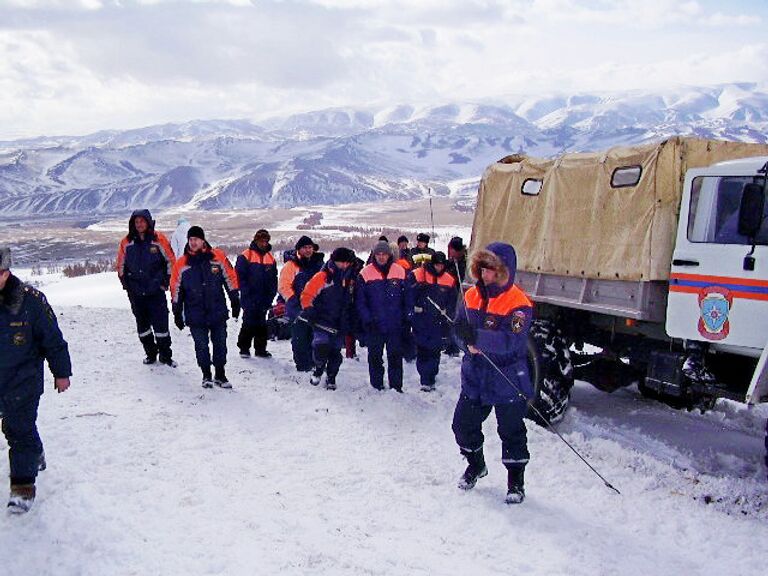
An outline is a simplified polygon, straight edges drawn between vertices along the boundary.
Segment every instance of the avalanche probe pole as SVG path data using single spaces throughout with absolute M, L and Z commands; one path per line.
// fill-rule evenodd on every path
M 538 415 L 541 420 L 545 422 L 548 428 L 559 437 L 590 470 L 602 480 L 605 486 L 619 494 L 622 493 L 610 483 L 580 454 L 541 413 L 531 402 L 527 405 Z M 510 380 L 498 366 L 481 350 L 476 348 L 481 356 L 497 371 L 508 384 L 510 384 L 518 396 L 528 403 L 528 398 L 524 395 L 516 384 Z M 437 304 L 431 297 L 427 296 L 427 300 L 452 324 L 456 323 Z M 468 320 L 468 313 L 465 306 L 465 311 Z
M 430 210 L 431 224 L 432 236 L 433 240 L 435 238 L 434 217 L 432 203 L 431 187 L 428 187 L 429 204 Z

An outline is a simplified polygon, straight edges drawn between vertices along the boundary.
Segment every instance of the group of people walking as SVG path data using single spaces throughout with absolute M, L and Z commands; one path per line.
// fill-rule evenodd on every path
M 461 369 L 461 391 L 454 414 L 452 427 L 459 449 L 469 464 L 459 480 L 459 487 L 469 491 L 487 472 L 483 451 L 482 425 L 494 407 L 502 446 L 502 460 L 508 471 L 507 503 L 520 503 L 524 497 L 523 473 L 529 458 L 524 417 L 533 390 L 527 364 L 527 340 L 532 318 L 532 303 L 514 283 L 516 258 L 513 246 L 494 242 L 467 260 L 462 238 L 452 238 L 447 254 L 430 249 L 428 234 L 417 235 L 417 246 L 409 250 L 407 237 L 399 237 L 395 250 L 383 236 L 373 247 L 367 264 L 347 247 L 335 247 L 327 261 L 311 238 L 303 235 L 289 253 L 279 274 L 267 230 L 258 230 L 233 267 L 224 252 L 208 243 L 203 229 L 181 220 L 172 243 L 156 229 L 149 210 L 136 210 L 129 219 L 128 234 L 120 241 L 117 258 L 117 274 L 130 302 L 146 364 L 160 363 L 174 368 L 166 291 L 170 291 L 173 320 L 179 331 L 189 326 L 204 387 L 231 388 L 225 370 L 227 355 L 227 318 L 244 316 L 237 342 L 241 357 L 268 357 L 266 316 L 276 296 L 283 301 L 291 324 L 291 347 L 296 370 L 310 373 L 309 384 L 319 385 L 324 375 L 326 388 L 335 389 L 345 345 L 349 354 L 356 340 L 367 347 L 370 385 L 383 391 L 385 372 L 390 389 L 403 392 L 403 359 L 415 359 L 422 391 L 434 391 L 442 352 L 457 353 L 459 343 L 465 352 Z M 0 246 L 0 415 L 9 447 L 11 491 L 8 507 L 13 512 L 26 512 L 34 501 L 36 472 L 45 468 L 42 443 L 36 428 L 37 409 L 43 389 L 42 361 L 47 358 L 59 393 L 68 389 L 72 371 L 66 342 L 44 295 L 10 274 L 10 248 Z M 465 294 L 461 288 L 467 269 L 476 283 Z

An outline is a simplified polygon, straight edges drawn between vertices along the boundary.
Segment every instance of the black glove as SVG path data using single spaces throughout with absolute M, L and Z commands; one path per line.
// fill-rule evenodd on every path
M 175 312 L 174 315 L 174 322 L 176 326 L 179 330 L 183 330 L 185 326 L 183 315 L 179 312 Z
M 300 314 L 308 324 L 313 324 L 316 322 L 317 318 L 316 319 L 317 314 L 315 308 L 311 306 L 304 309 Z
M 473 327 L 467 324 L 460 324 L 456 326 L 456 334 L 465 344 L 470 345 L 474 345 L 477 341 L 477 330 Z

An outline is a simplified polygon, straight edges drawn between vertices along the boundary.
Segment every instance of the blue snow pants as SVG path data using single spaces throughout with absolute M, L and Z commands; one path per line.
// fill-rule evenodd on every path
M 9 446 L 10 484 L 31 484 L 35 482 L 43 448 L 36 424 L 40 396 L 35 394 L 19 403 L 5 404 L 3 408 L 2 421 L 2 430 Z
M 434 349 L 417 346 L 416 363 L 417 370 L 420 376 L 420 384 L 423 386 L 434 386 L 437 375 L 439 371 L 440 357 L 440 348 Z
M 227 345 L 226 320 L 211 327 L 199 327 L 191 326 L 190 329 L 194 341 L 196 358 L 198 365 L 204 373 L 210 372 L 211 363 L 216 367 L 222 367 L 226 365 Z M 213 354 L 212 359 L 209 347 L 209 335 L 213 350 Z
M 306 372 L 312 370 L 314 366 L 312 351 L 313 329 L 305 322 L 298 320 L 294 320 L 291 329 L 291 343 L 294 362 L 297 370 L 301 372 Z
M 319 377 L 325 370 L 329 380 L 334 381 L 337 375 L 343 360 L 341 349 L 344 344 L 344 334 L 331 334 L 320 329 L 315 329 L 312 344 L 315 372 Z
M 160 357 L 164 359 L 170 359 L 172 355 L 171 346 L 171 339 L 169 329 L 169 314 L 166 296 L 164 292 L 158 292 L 148 295 L 129 295 L 132 313 L 135 317 L 138 335 L 146 354 L 150 358 L 156 358 L 159 352 Z
M 527 409 L 527 404 L 521 401 L 492 405 L 485 405 L 461 393 L 455 408 L 452 427 L 457 444 L 463 453 L 476 452 L 482 448 L 484 440 L 482 425 L 494 407 L 497 421 L 497 431 L 502 442 L 502 461 L 507 468 L 525 466 L 529 460 L 530 456 L 527 447 L 527 432 L 524 419 Z
M 403 378 L 403 359 L 401 345 L 401 336 L 397 334 L 383 334 L 376 332 L 371 332 L 366 335 L 368 354 L 369 376 L 371 385 L 378 390 L 383 389 L 384 368 L 383 359 L 384 350 L 386 346 L 387 362 L 387 375 L 390 388 L 397 390 L 402 390 Z

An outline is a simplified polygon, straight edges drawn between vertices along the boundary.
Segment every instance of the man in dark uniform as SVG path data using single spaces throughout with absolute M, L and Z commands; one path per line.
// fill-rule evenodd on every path
M 144 348 L 146 356 L 143 362 L 147 364 L 154 364 L 157 360 L 171 367 L 175 367 L 176 363 L 172 360 L 171 339 L 169 329 L 168 307 L 165 292 L 169 289 L 171 272 L 176 259 L 168 239 L 161 233 L 154 230 L 154 222 L 148 210 L 135 210 L 129 220 L 129 232 L 122 240 L 119 246 L 116 265 L 119 278 L 128 295 L 132 311 L 135 317 L 139 338 Z
M 11 513 L 25 513 L 31 508 L 36 493 L 35 482 L 38 471 L 45 468 L 42 443 L 36 425 L 38 406 L 43 390 L 43 359 L 47 360 L 54 379 L 54 386 L 58 392 L 65 392 L 70 386 L 71 365 L 67 344 L 63 338 L 54 313 L 41 292 L 23 283 L 10 272 L 11 252 L 7 246 L 0 246 L 0 415 L 2 419 L 2 429 L 9 446 L 10 478 L 10 494 L 8 508 Z

